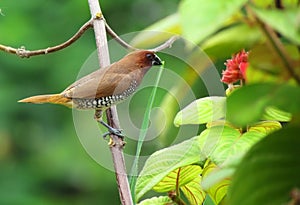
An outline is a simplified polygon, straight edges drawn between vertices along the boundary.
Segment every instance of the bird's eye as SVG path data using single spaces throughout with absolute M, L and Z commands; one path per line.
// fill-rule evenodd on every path
M 147 55 L 146 53 L 146 57 L 150 60 L 153 60 L 153 55 L 149 53 Z

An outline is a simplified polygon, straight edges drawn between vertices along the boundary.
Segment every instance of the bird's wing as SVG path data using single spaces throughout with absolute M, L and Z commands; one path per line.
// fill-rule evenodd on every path
M 120 94 L 130 86 L 132 79 L 134 73 L 130 74 L 122 72 L 117 68 L 119 64 L 113 64 L 106 68 L 102 68 L 82 78 L 75 82 L 61 93 L 66 97 L 71 98 L 81 98 L 88 99 L 86 98 L 92 99 L 109 96 L 113 94 Z

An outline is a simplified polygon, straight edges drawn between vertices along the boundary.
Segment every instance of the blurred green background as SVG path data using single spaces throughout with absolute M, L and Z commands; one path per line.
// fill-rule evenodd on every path
M 100 163 L 104 162 L 111 165 L 111 158 L 106 141 L 101 138 L 101 132 L 93 118 L 93 112 L 79 112 L 60 106 L 46 104 L 41 105 L 20 104 L 16 101 L 28 96 L 60 92 L 81 76 L 98 68 L 95 52 L 96 47 L 93 30 L 91 28 L 76 42 L 67 48 L 55 53 L 23 59 L 11 54 L 0 51 L 0 205 L 29 204 L 120 204 L 114 172 Z M 138 33 L 145 28 L 162 31 L 170 31 L 198 44 L 201 49 L 179 40 L 174 43 L 172 48 L 158 54 L 166 63 L 154 104 L 158 109 L 152 110 L 149 130 L 154 132 L 161 131 L 158 137 L 149 140 L 143 144 L 142 155 L 147 156 L 160 149 L 192 137 L 204 129 L 205 125 L 186 125 L 179 128 L 174 127 L 173 120 L 176 113 L 195 99 L 209 95 L 224 95 L 224 88 L 220 81 L 220 72 L 225 69 L 224 61 L 243 48 L 259 58 L 258 62 L 263 64 L 277 55 L 262 48 L 267 48 L 266 37 L 258 24 L 243 6 L 248 1 L 244 0 L 223 1 L 187 0 L 100 0 L 102 10 L 107 22 L 117 33 L 128 41 L 132 40 L 140 48 L 151 47 L 168 39 L 171 35 L 167 33 Z M 72 36 L 90 17 L 88 2 L 80 0 L 64 1 L 55 0 L 42 2 L 37 0 L 0 0 L 0 44 L 11 46 L 17 48 L 24 46 L 29 50 L 42 49 L 62 43 Z M 151 69 L 143 81 L 144 88 L 139 90 L 133 97 L 118 106 L 121 125 L 127 137 L 124 152 L 126 157 L 135 155 L 136 140 L 132 139 L 137 137 L 151 90 L 147 85 L 152 85 L 159 69 Z M 283 37 L 283 41 L 299 42 L 298 35 L 298 21 L 292 21 L 283 12 L 276 12 L 272 19 L 265 17 Z M 265 72 L 254 66 L 253 73 L 247 82 L 261 82 L 268 81 L 269 77 Z M 116 43 L 110 43 L 111 61 L 121 58 L 127 52 Z M 251 2 L 262 9 L 263 14 L 267 16 L 268 9 L 273 8 L 277 1 L 256 0 Z M 298 8 L 298 1 L 284 1 L 287 7 Z M 277 77 L 285 80 L 284 69 Z M 186 98 L 188 91 L 192 91 L 194 98 Z M 289 14 L 296 16 L 295 10 L 288 10 Z M 128 171 L 132 162 L 126 159 Z M 298 59 L 298 48 L 295 45 L 295 55 Z M 272 60 L 270 63 L 270 70 L 274 69 Z M 170 78 L 172 74 L 179 76 L 179 78 Z M 277 19 L 283 20 L 277 27 Z M 209 71 L 215 71 L 214 75 L 210 75 Z M 189 60 L 189 65 L 183 60 Z
M 119 204 L 119 198 L 114 173 L 102 167 L 93 160 L 85 151 L 76 135 L 71 111 L 65 107 L 52 105 L 42 105 L 42 106 L 18 104 L 19 99 L 36 94 L 60 92 L 76 79 L 80 68 L 87 58 L 96 49 L 93 31 L 89 30 L 73 45 L 56 53 L 23 59 L 11 54 L 0 52 L 0 204 Z M 49 1 L 29 0 L 0 0 L 0 9 L 4 15 L 0 15 L 0 44 L 11 46 L 16 48 L 23 46 L 30 50 L 46 48 L 63 42 L 74 34 L 82 24 L 90 18 L 88 3 L 82 0 L 64 1 L 55 0 Z M 111 0 L 101 1 L 102 10 L 110 26 L 120 35 L 131 32 L 141 30 L 177 10 L 178 0 Z M 128 147 L 135 147 L 129 143 Z M 147 151 L 153 153 L 153 149 Z

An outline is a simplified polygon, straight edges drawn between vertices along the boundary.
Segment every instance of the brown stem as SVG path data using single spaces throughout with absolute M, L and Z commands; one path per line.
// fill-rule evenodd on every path
M 276 8 L 280 9 L 284 9 L 284 7 L 282 3 L 282 0 L 275 0 L 275 4 Z
M 275 33 L 268 25 L 264 24 L 262 24 L 261 27 L 265 34 L 266 34 L 267 38 L 274 49 L 276 53 L 277 53 L 283 64 L 286 69 L 290 74 L 297 82 L 299 85 L 300 83 L 300 77 L 294 69 L 294 67 L 292 63 L 292 61 L 286 51 L 282 43 Z
M 124 143 L 122 139 L 115 135 L 111 135 L 111 139 L 113 140 L 113 144 L 110 148 L 112 155 L 116 177 L 119 191 L 120 198 L 122 205 L 132 205 L 133 203 L 129 186 L 124 159 L 123 152 Z M 100 67 L 105 67 L 109 65 L 110 61 L 107 40 L 105 25 L 105 21 L 102 17 L 102 12 L 98 0 L 88 0 L 91 16 L 95 19 L 93 23 L 97 49 L 98 56 Z M 115 128 L 119 128 L 119 122 L 115 106 L 113 106 L 106 112 L 109 125 Z
M 0 43 L 0 50 L 10 53 L 15 54 L 22 58 L 26 57 L 27 58 L 33 56 L 46 54 L 58 51 L 63 49 L 69 46 L 77 40 L 83 35 L 85 31 L 91 27 L 92 27 L 93 19 L 91 19 L 82 26 L 70 39 L 63 43 L 52 47 L 49 47 L 45 49 L 41 49 L 32 51 L 26 50 L 24 46 L 21 47 L 16 49 L 9 46 L 1 45 Z
M 168 197 L 174 202 L 178 205 L 186 205 L 186 204 L 176 193 L 176 191 L 171 191 L 169 192 L 168 193 Z

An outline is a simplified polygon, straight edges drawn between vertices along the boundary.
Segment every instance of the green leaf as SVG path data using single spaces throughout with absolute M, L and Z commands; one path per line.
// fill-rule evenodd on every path
M 281 60 L 275 51 L 265 43 L 261 44 L 259 44 L 254 46 L 249 54 L 249 59 L 250 65 L 253 69 L 252 73 L 247 75 L 247 83 L 250 83 L 257 82 L 257 80 L 262 80 L 265 78 L 270 78 L 271 80 L 274 78 L 278 80 L 278 78 L 281 73 L 281 76 L 284 69 L 284 66 Z M 253 74 L 254 72 L 254 75 L 256 70 L 261 71 L 268 74 L 270 76 L 261 76 L 258 74 L 256 74 L 260 76 L 253 78 Z
M 289 204 L 291 191 L 295 188 L 300 187 L 300 179 L 299 175 L 300 171 L 300 139 L 299 137 L 300 127 L 287 127 L 271 134 L 252 147 L 242 161 L 238 167 L 235 174 L 233 176 L 232 184 L 230 187 L 228 195 L 229 197 L 228 201 L 230 205 L 240 205 L 242 200 L 243 205 L 264 204 L 280 205 L 281 204 Z
M 275 9 L 272 10 L 268 9 L 261 9 L 252 7 L 252 9 L 259 18 L 263 21 L 268 24 L 272 27 L 277 31 L 290 40 L 298 45 L 300 44 L 300 26 L 299 22 L 300 10 L 296 8 L 287 8 L 283 10 Z
M 201 149 L 203 154 L 218 166 L 225 162 L 227 163 L 233 161 L 242 157 L 250 147 L 263 137 L 265 136 L 265 133 L 258 132 L 254 131 L 249 131 L 243 134 L 242 134 L 237 130 L 233 128 L 225 126 L 217 126 L 204 130 L 198 138 Z
M 191 204 L 202 204 L 205 198 L 206 194 L 202 189 L 200 185 L 201 181 L 201 177 L 202 176 L 198 175 L 192 181 L 185 185 L 186 186 L 181 187 L 181 189 L 187 199 L 188 199 L 190 205 Z
M 177 34 L 181 34 L 181 27 L 179 21 L 179 17 L 178 13 L 173 13 L 175 14 L 170 15 L 148 27 L 143 31 L 139 32 L 137 36 L 129 43 L 135 47 L 142 48 L 148 48 L 153 47 L 160 44 L 164 42 L 172 36 L 176 35 Z
M 204 201 L 203 205 L 216 205 L 209 195 L 206 195 L 205 201 Z
M 287 112 L 285 112 L 276 108 L 277 107 L 267 107 L 265 110 L 265 112 L 262 117 L 263 120 L 274 120 L 282 122 L 287 122 L 291 120 L 291 114 Z
M 263 122 L 259 122 L 252 125 L 249 129 L 249 131 L 255 131 L 263 133 L 268 134 L 281 128 L 281 124 L 277 121 L 261 121 Z
M 174 122 L 175 126 L 179 126 L 185 124 L 201 124 L 211 122 L 225 117 L 225 106 L 226 98 L 224 97 L 220 97 L 215 96 L 211 97 L 207 97 L 199 99 L 194 101 L 182 110 L 178 112 L 174 120 Z
M 255 45 L 251 50 L 249 57 L 249 65 L 246 72 L 246 78 L 247 84 L 253 83 L 270 82 L 274 83 L 279 82 L 289 82 L 289 80 L 291 84 L 294 84 L 291 77 L 286 68 L 281 58 L 278 58 L 278 54 L 266 43 Z M 283 46 L 287 54 L 292 61 L 293 68 L 296 72 L 299 68 L 300 62 L 300 54 L 297 46 L 288 44 Z
M 202 185 L 203 189 L 205 189 L 215 204 L 219 204 L 223 199 L 226 196 L 228 187 L 230 183 L 230 179 L 228 178 L 232 173 L 232 171 L 228 173 L 229 168 L 224 170 L 227 171 L 225 177 L 224 174 L 226 172 L 221 172 L 220 168 L 213 163 L 209 163 L 205 168 L 204 166 L 203 175 L 203 181 L 201 185 Z M 210 186 L 207 186 L 207 182 L 209 182 L 205 179 L 209 177 L 210 177 Z M 214 176 L 213 180 L 210 176 Z M 211 181 L 214 180 L 212 185 Z M 215 174 L 217 173 L 218 175 Z
M 225 120 L 215 120 L 217 121 L 208 122 L 206 125 L 207 128 L 210 128 L 216 126 L 226 126 L 231 127 L 235 129 L 239 129 L 240 128 L 236 127 L 229 122 Z
M 208 190 L 212 187 L 224 180 L 231 178 L 235 170 L 235 168 L 233 167 L 223 167 L 221 168 L 217 168 L 213 170 L 207 174 L 205 174 L 205 178 L 204 176 L 201 183 L 201 185 L 204 190 Z
M 263 0 L 265 1 L 259 0 L 255 0 L 251 1 L 257 6 L 260 7 L 265 7 L 266 8 L 271 6 L 275 3 L 274 2 L 273 0 Z
M 153 190 L 159 192 L 166 192 L 174 190 L 183 186 L 187 184 L 202 173 L 202 169 L 200 166 L 196 165 L 189 165 L 187 166 L 181 167 L 176 169 L 171 172 L 166 176 L 157 184 L 153 187 Z
M 146 135 L 147 133 L 147 129 L 149 126 L 150 120 L 149 122 L 151 110 L 152 109 L 157 90 L 159 82 L 161 78 L 162 73 L 164 66 L 164 61 L 159 71 L 153 88 L 147 104 L 143 119 L 142 124 L 140 131 L 137 145 L 136 152 L 133 164 L 131 169 L 129 181 L 130 185 L 130 189 L 132 193 L 133 199 L 134 197 L 134 192 L 136 181 L 137 176 L 138 172 L 138 164 L 141 151 L 143 143 L 145 140 Z
M 226 20 L 227 20 L 241 8 L 248 0 L 225 0 L 227 1 L 219 0 L 210 1 L 202 0 L 184 0 L 180 5 L 179 9 L 180 17 L 182 28 L 183 36 L 189 40 L 195 43 L 199 43 L 200 42 L 221 28 Z
M 237 24 L 239 25 L 232 26 L 223 30 L 222 30 L 206 40 L 201 46 L 205 53 L 211 57 L 222 58 L 227 58 L 233 54 L 245 48 L 248 48 L 261 39 L 262 37 L 260 30 L 256 27 L 251 27 L 246 24 Z M 246 35 L 240 35 L 242 34 L 248 34 Z
M 250 63 L 251 64 L 247 67 L 246 74 L 247 84 L 250 84 L 266 82 L 274 83 L 278 82 L 278 81 L 280 77 L 277 76 L 280 74 L 276 74 L 276 75 L 265 70 L 256 68 Z M 266 61 L 267 60 L 263 61 L 266 62 Z
M 201 188 L 200 186 L 202 169 L 200 166 L 196 165 L 189 165 L 187 166 L 181 167 L 172 171 L 166 176 L 157 184 L 153 187 L 153 190 L 157 192 L 167 192 L 171 191 L 176 190 L 178 196 L 180 194 L 179 189 L 181 189 L 184 194 L 191 204 L 202 204 L 205 198 L 205 193 Z
M 233 92 L 227 99 L 227 120 L 235 125 L 240 126 L 245 126 L 252 123 L 257 122 L 261 119 L 267 107 L 273 106 L 278 108 L 284 111 L 296 114 L 300 112 L 300 88 L 298 87 L 285 84 L 280 85 L 272 84 L 252 84 L 243 87 Z
M 197 138 L 195 137 L 178 144 L 158 151 L 154 153 L 149 157 L 140 173 L 136 183 L 136 202 L 141 197 L 148 191 L 150 190 L 157 184 L 166 176 L 171 172 L 177 168 L 192 164 L 202 162 L 204 162 L 205 158 L 201 153 L 197 142 Z
M 174 201 L 173 203 L 172 200 L 167 196 L 162 196 L 158 197 L 153 197 L 149 199 L 144 200 L 137 204 L 140 205 L 167 205 L 165 204 L 171 205 L 175 205 Z

